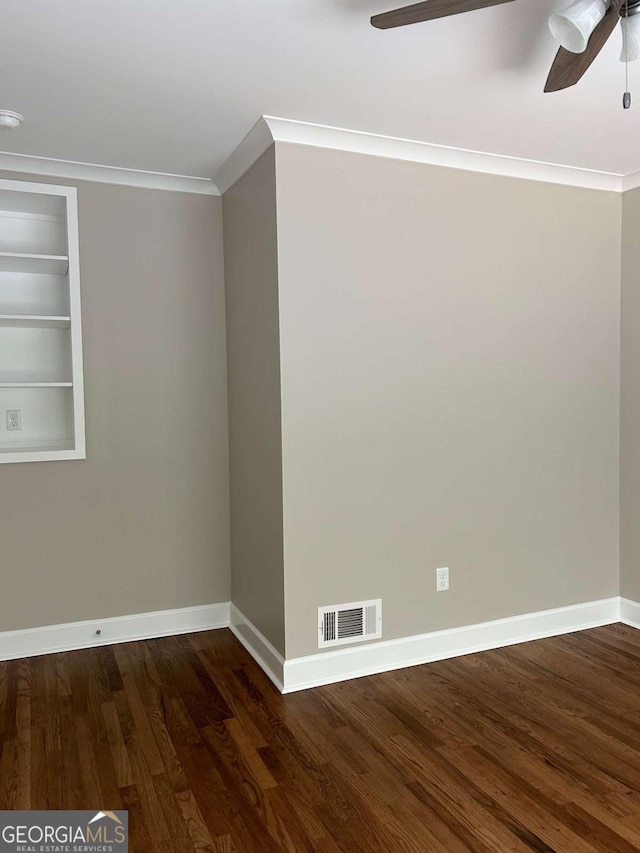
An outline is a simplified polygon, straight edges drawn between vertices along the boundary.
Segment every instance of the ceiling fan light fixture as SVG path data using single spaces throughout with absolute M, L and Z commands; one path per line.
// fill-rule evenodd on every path
M 620 62 L 631 62 L 640 59 L 640 5 L 633 8 L 630 7 L 628 15 L 623 17 L 622 22 L 623 43 L 620 58 Z
M 585 51 L 591 35 L 606 13 L 609 3 L 604 0 L 576 0 L 569 7 L 562 11 L 552 15 L 549 19 L 549 28 L 551 32 L 565 50 L 574 53 L 581 53 Z

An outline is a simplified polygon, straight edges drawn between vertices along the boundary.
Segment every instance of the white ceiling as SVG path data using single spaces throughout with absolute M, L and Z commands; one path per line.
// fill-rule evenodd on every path
M 569 0 L 520 0 L 497 7 L 389 31 L 374 30 L 368 17 L 404 3 L 381 0 L 39 0 L 0 0 L 0 107 L 21 111 L 27 120 L 19 133 L 0 133 L 0 150 L 83 162 L 210 178 L 262 114 L 621 174 L 640 170 L 640 61 L 631 67 L 632 90 L 636 88 L 636 108 L 623 112 L 624 68 L 618 61 L 621 37 L 618 29 L 580 85 L 563 92 L 545 95 L 542 90 L 556 47 L 545 22 L 551 11 L 566 6 Z

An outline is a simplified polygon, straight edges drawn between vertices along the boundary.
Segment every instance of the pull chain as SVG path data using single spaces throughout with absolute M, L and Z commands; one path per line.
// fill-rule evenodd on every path
M 629 61 L 628 56 L 629 44 L 628 21 L 629 23 L 629 0 L 626 0 L 625 6 L 626 8 L 626 13 L 624 19 L 624 25 L 625 29 L 624 33 L 625 47 L 625 92 L 623 96 L 623 109 L 630 109 L 631 105 L 631 94 L 629 90 Z

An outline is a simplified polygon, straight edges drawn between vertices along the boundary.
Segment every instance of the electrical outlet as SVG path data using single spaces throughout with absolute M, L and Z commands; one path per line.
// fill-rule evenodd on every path
M 449 590 L 449 569 L 450 568 L 446 567 L 436 569 L 436 586 L 437 592 L 441 592 Z
M 7 431 L 21 431 L 21 410 L 6 410 L 6 427 Z

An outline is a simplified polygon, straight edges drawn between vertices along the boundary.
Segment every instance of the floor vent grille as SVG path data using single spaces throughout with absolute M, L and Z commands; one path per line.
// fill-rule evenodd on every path
M 318 648 L 358 642 L 365 640 L 382 638 L 382 600 L 373 600 L 318 608 Z

